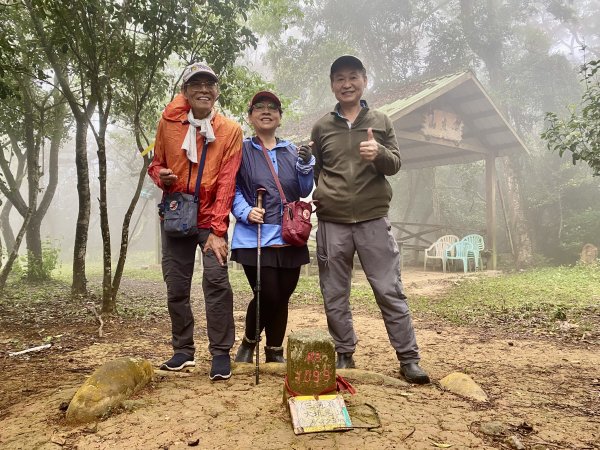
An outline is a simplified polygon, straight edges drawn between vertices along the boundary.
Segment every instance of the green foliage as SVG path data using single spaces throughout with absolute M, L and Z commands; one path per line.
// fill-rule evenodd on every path
M 258 5 L 258 0 L 239 0 L 212 2 L 193 0 L 137 0 L 125 2 L 117 0 L 84 0 L 72 3 L 54 0 L 24 0 L 20 5 L 27 14 L 21 15 L 32 28 L 30 35 L 44 50 L 43 54 L 54 71 L 78 124 L 87 120 L 86 115 L 94 112 L 99 120 L 89 122 L 97 144 L 99 182 L 100 224 L 103 247 L 104 274 L 103 279 L 103 311 L 113 310 L 127 248 L 127 233 L 132 213 L 142 186 L 143 168 L 139 172 L 139 182 L 123 221 L 121 237 L 122 245 L 118 264 L 112 280 L 111 238 L 108 209 L 107 176 L 108 171 L 106 130 L 109 124 L 120 120 L 133 128 L 138 152 L 142 151 L 151 141 L 151 130 L 156 122 L 156 114 L 164 105 L 164 98 L 169 85 L 179 85 L 180 79 L 173 79 L 168 72 L 168 64 L 174 61 L 182 66 L 194 61 L 207 61 L 218 74 L 226 73 L 245 47 L 256 45 L 256 37 L 246 25 L 248 12 Z M 76 254 L 82 255 L 86 248 L 79 233 Z M 81 169 L 77 174 L 81 178 L 88 175 Z M 84 154 L 86 150 L 79 148 L 78 156 Z M 149 156 L 144 156 L 144 164 L 149 163 Z M 95 106 L 95 111 L 87 111 L 90 105 Z M 80 185 L 88 182 L 80 179 Z M 173 86 L 172 93 L 179 87 Z
M 248 104 L 253 95 L 260 90 L 266 89 L 270 91 L 274 89 L 273 85 L 264 81 L 261 76 L 245 67 L 235 66 L 231 66 L 225 71 L 220 80 L 221 92 L 219 103 L 241 123 L 243 123 L 247 117 Z
M 550 264 L 573 264 L 578 258 L 582 246 L 588 242 L 599 245 L 598 222 L 594 223 L 590 216 L 592 211 L 600 211 L 600 178 L 591 176 L 591 170 L 585 165 L 572 165 L 568 160 L 557 158 L 555 154 L 545 151 L 533 159 L 527 171 L 529 183 L 523 183 L 524 195 L 528 200 L 529 207 L 528 216 L 533 232 L 532 237 L 540 254 L 547 258 Z
M 27 256 L 20 257 L 20 268 L 16 271 L 22 271 L 22 275 L 29 280 L 41 281 L 51 279 L 52 273 L 58 266 L 60 254 L 60 248 L 57 242 L 46 240 L 42 243 L 42 259 L 40 264 L 35 264 L 35 258 L 30 254 Z M 29 263 L 34 262 L 34 264 Z
M 251 28 L 261 35 L 269 37 L 271 40 L 280 38 L 278 37 L 291 27 L 297 24 L 303 17 L 303 13 L 301 3 L 306 5 L 314 3 L 313 1 L 285 0 L 260 0 L 260 4 L 256 10 L 252 14 L 250 20 Z
M 430 39 L 427 45 L 427 53 L 425 57 L 425 73 L 429 76 L 434 76 L 443 73 L 448 73 L 457 72 L 469 67 L 477 67 L 477 58 L 468 45 L 461 24 L 454 18 L 460 14 L 457 3 L 453 3 L 448 6 L 449 9 L 448 14 L 440 14 L 437 21 L 431 24 L 428 30 L 428 34 Z
M 551 326 L 555 320 L 567 320 L 586 324 L 588 314 L 600 313 L 600 263 L 589 265 L 578 265 L 571 267 L 561 267 L 537 269 L 522 273 L 504 275 L 496 277 L 483 277 L 472 279 L 465 279 L 457 286 L 439 298 L 419 298 L 411 300 L 411 308 L 418 313 L 431 314 L 456 323 L 486 325 L 496 323 L 517 324 L 542 327 Z
M 589 208 L 569 216 L 565 221 L 561 242 L 561 246 L 566 255 L 568 255 L 570 262 L 575 262 L 579 257 L 583 244 L 590 243 L 600 247 L 600 237 L 599 233 L 600 215 L 600 210 L 596 209 Z
M 600 60 L 595 60 L 583 66 L 581 70 L 585 84 L 585 91 L 578 107 L 573 106 L 569 107 L 569 117 L 565 119 L 560 119 L 557 114 L 551 112 L 546 115 L 549 125 L 544 133 L 542 133 L 542 138 L 548 141 L 547 146 L 549 150 L 558 152 L 561 157 L 566 153 L 570 153 L 573 164 L 582 161 L 587 163 L 592 169 L 595 176 L 600 176 L 600 124 L 600 79 L 597 74 L 600 69 Z
M 394 0 L 377 1 L 376 7 L 361 0 L 330 0 L 322 2 L 302 2 L 289 0 L 276 2 L 275 13 L 289 11 L 287 19 L 273 19 L 273 26 L 263 25 L 259 27 L 267 37 L 269 44 L 266 60 L 274 71 L 274 80 L 278 90 L 297 100 L 296 105 L 309 112 L 320 111 L 324 105 L 324 99 L 331 95 L 329 83 L 329 67 L 334 59 L 344 53 L 356 54 L 365 62 L 373 91 L 382 91 L 397 86 L 399 82 L 421 73 L 421 41 L 429 24 L 436 19 L 437 1 L 412 1 L 398 2 Z M 261 24 L 262 15 L 258 15 L 257 22 Z

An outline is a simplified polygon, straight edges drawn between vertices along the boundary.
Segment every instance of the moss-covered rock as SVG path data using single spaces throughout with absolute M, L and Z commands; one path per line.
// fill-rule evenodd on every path
M 464 373 L 455 372 L 448 375 L 441 380 L 440 381 L 440 385 L 449 391 L 471 399 L 483 402 L 489 401 L 487 395 L 479 385 L 474 380 Z
M 79 389 L 71 401 L 66 413 L 66 420 L 71 423 L 83 423 L 96 420 L 107 414 L 111 409 L 119 406 L 134 393 L 143 387 L 153 378 L 153 368 L 148 360 L 124 357 L 106 363 L 97 369 Z

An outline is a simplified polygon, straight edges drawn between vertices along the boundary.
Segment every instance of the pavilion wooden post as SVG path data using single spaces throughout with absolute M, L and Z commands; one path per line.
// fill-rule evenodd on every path
M 497 266 L 497 247 L 496 224 L 496 181 L 497 175 L 494 155 L 491 155 L 486 158 L 485 168 L 486 180 L 486 224 L 488 241 L 488 245 L 491 249 L 492 254 L 491 261 L 491 267 L 494 271 Z

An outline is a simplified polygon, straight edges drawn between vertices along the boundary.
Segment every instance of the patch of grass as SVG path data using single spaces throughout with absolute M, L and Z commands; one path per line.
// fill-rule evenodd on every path
M 521 273 L 506 274 L 496 277 L 471 277 L 463 279 L 444 293 L 436 297 L 410 296 L 409 305 L 415 315 L 427 316 L 461 325 L 491 325 L 495 324 L 515 326 L 522 328 L 558 328 L 559 323 L 566 322 L 576 325 L 579 332 L 598 330 L 600 322 L 600 264 L 583 266 L 540 268 Z M 119 301 L 119 312 L 126 316 L 164 313 L 165 303 L 158 304 L 155 300 L 143 302 L 144 293 L 133 293 L 125 294 L 122 289 Z M 305 275 L 303 270 L 291 301 L 291 305 L 322 305 L 318 274 Z M 350 300 L 353 308 L 375 313 L 379 312 L 370 286 L 364 278 L 356 276 L 353 280 Z M 144 266 L 135 261 L 128 265 L 124 274 L 124 280 L 152 281 L 162 283 L 161 267 L 154 264 Z M 229 277 L 234 293 L 237 308 L 243 309 L 252 296 L 252 291 L 242 270 L 229 270 Z M 88 277 L 97 285 L 102 276 L 101 261 L 88 263 L 87 269 Z M 63 265 L 53 272 L 55 278 L 70 285 L 71 267 Z M 201 284 L 201 277 L 198 272 L 193 279 L 195 285 Z
M 431 314 L 458 324 L 466 324 L 491 322 L 527 322 L 531 325 L 548 325 L 558 321 L 576 322 L 586 327 L 592 322 L 600 317 L 600 264 L 585 266 L 542 268 L 520 273 L 488 278 L 468 278 L 454 288 L 437 298 L 418 297 L 411 300 L 411 309 L 418 313 Z
M 132 253 L 127 257 L 123 274 L 123 279 L 130 278 L 130 279 L 152 281 L 162 281 L 162 273 L 160 265 L 155 263 L 155 256 L 154 252 L 139 252 Z M 86 260 L 86 275 L 89 279 L 102 278 L 103 274 L 103 263 L 101 258 L 95 258 Z M 71 283 L 73 271 L 71 262 L 64 262 L 56 267 L 52 273 L 52 278 L 66 282 Z M 113 278 L 117 262 L 115 258 L 111 268 Z

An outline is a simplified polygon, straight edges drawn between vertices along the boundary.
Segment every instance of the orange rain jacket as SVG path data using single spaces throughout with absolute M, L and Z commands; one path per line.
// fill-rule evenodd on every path
M 215 136 L 215 141 L 209 144 L 200 189 L 200 204 L 198 216 L 198 227 L 208 229 L 214 234 L 221 237 L 226 233 L 229 223 L 229 216 L 235 191 L 235 183 L 242 156 L 242 131 L 240 125 L 216 112 L 211 122 Z M 185 152 L 181 147 L 189 126 L 187 115 L 190 107 L 183 94 L 179 94 L 166 106 L 159 123 L 155 141 L 154 156 L 147 172 L 153 181 L 164 193 L 183 192 L 193 195 L 198 171 L 198 164 L 190 164 Z M 177 181 L 169 186 L 164 186 L 158 177 L 161 168 L 170 168 L 178 177 Z M 204 139 L 201 134 L 197 133 L 198 162 L 200 160 Z

